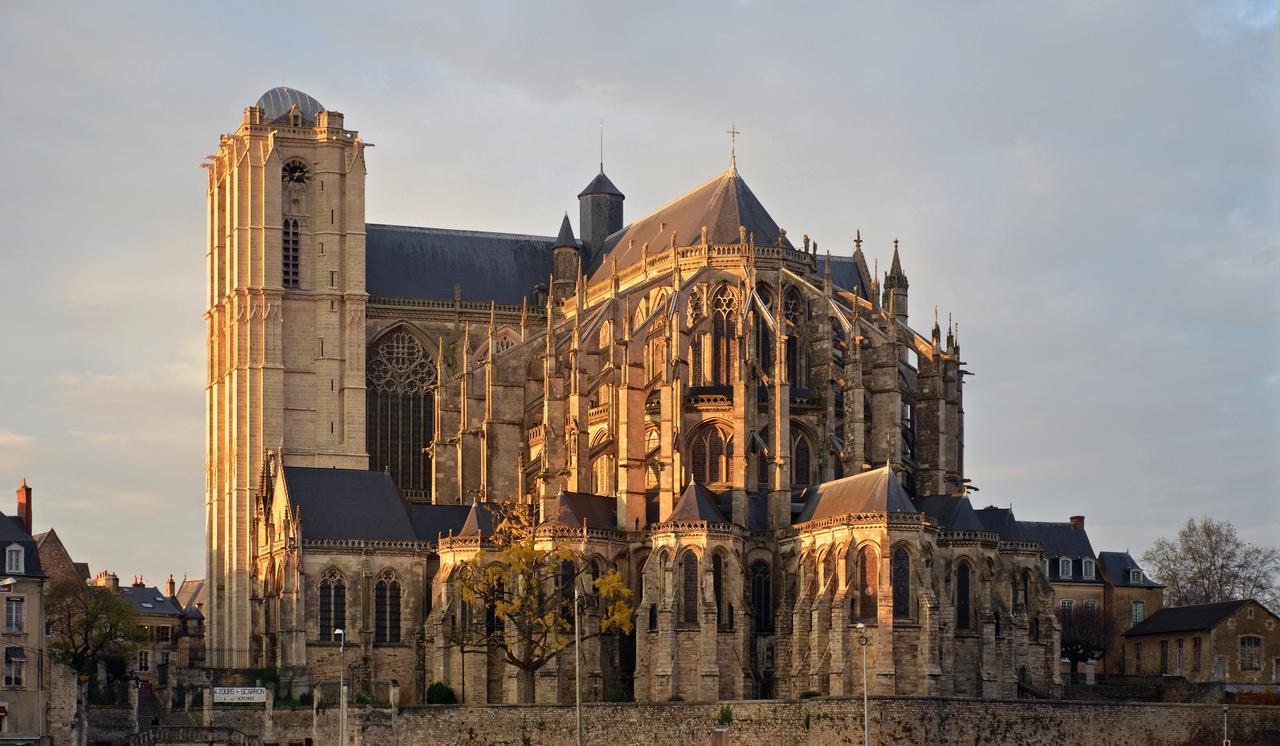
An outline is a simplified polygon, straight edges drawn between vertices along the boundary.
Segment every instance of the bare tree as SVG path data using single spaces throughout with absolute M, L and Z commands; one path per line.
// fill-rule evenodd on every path
M 1061 656 L 1070 662 L 1072 678 L 1076 675 L 1080 663 L 1100 658 L 1110 648 L 1116 637 L 1116 626 L 1114 617 L 1104 613 L 1096 607 L 1082 606 L 1069 610 L 1063 609 L 1058 613 L 1061 624 Z
M 520 671 L 519 694 L 520 702 L 532 702 L 534 673 L 573 643 L 574 588 L 591 567 L 580 543 L 562 538 L 553 546 L 544 546 L 537 535 L 537 514 L 531 504 L 513 502 L 489 505 L 494 517 L 495 533 L 488 539 L 493 551 L 483 551 L 459 568 L 458 581 L 466 612 L 459 626 L 467 628 L 451 633 L 463 650 L 492 650 Z M 628 634 L 632 627 L 631 594 L 616 569 L 608 569 L 590 583 L 590 591 L 599 610 L 599 626 L 581 631 L 583 640 L 596 637 L 616 629 Z
M 1167 602 L 1176 606 L 1250 598 L 1257 599 L 1273 610 L 1280 610 L 1280 549 L 1249 544 L 1241 541 L 1232 523 L 1205 517 L 1188 519 L 1174 540 L 1160 538 L 1141 557 L 1156 579 L 1167 587 Z

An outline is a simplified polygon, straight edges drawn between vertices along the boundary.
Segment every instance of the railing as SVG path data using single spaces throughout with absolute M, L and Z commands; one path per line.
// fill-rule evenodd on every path
M 588 411 L 588 425 L 598 424 L 607 421 L 609 416 L 609 406 L 607 403 L 591 407 Z
M 151 744 L 173 744 L 177 743 L 206 744 L 226 744 L 230 746 L 258 746 L 261 742 L 259 738 L 231 728 L 221 727 L 170 726 L 156 726 L 130 737 L 129 742 L 130 746 L 145 746 Z

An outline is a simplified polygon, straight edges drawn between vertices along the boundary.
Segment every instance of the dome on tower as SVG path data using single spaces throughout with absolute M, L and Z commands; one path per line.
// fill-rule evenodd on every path
M 256 106 L 264 109 L 264 116 L 267 121 L 274 121 L 284 116 L 296 105 L 305 120 L 314 121 L 317 113 L 326 110 L 319 102 L 304 92 L 284 86 L 280 86 L 267 91 L 258 99 Z

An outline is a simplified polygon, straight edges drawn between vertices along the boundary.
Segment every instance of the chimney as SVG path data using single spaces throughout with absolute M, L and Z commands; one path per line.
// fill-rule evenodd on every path
M 174 578 L 172 574 L 170 574 L 166 582 L 166 596 L 170 597 L 174 597 L 176 595 L 175 590 L 175 583 Z
M 133 587 L 138 588 L 145 587 L 145 583 L 142 576 L 135 576 L 134 578 Z
M 32 533 L 33 522 L 32 521 L 32 488 L 27 483 L 24 477 L 20 486 L 17 490 L 17 511 L 18 515 L 22 520 L 28 533 Z
M 1085 524 L 1085 516 L 1082 515 L 1070 516 L 1070 522 L 1076 530 L 1084 530 Z

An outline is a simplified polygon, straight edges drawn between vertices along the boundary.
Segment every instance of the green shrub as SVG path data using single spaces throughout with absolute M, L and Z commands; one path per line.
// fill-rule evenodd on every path
M 605 691 L 603 698 L 605 702 L 617 703 L 634 701 L 634 697 L 632 693 L 622 688 L 612 688 Z
M 456 696 L 452 688 L 443 682 L 433 682 L 428 686 L 426 694 L 426 700 L 428 704 L 456 704 L 457 700 Z
M 725 704 L 721 708 L 717 720 L 717 724 L 720 725 L 727 726 L 731 724 L 733 719 L 731 705 Z

